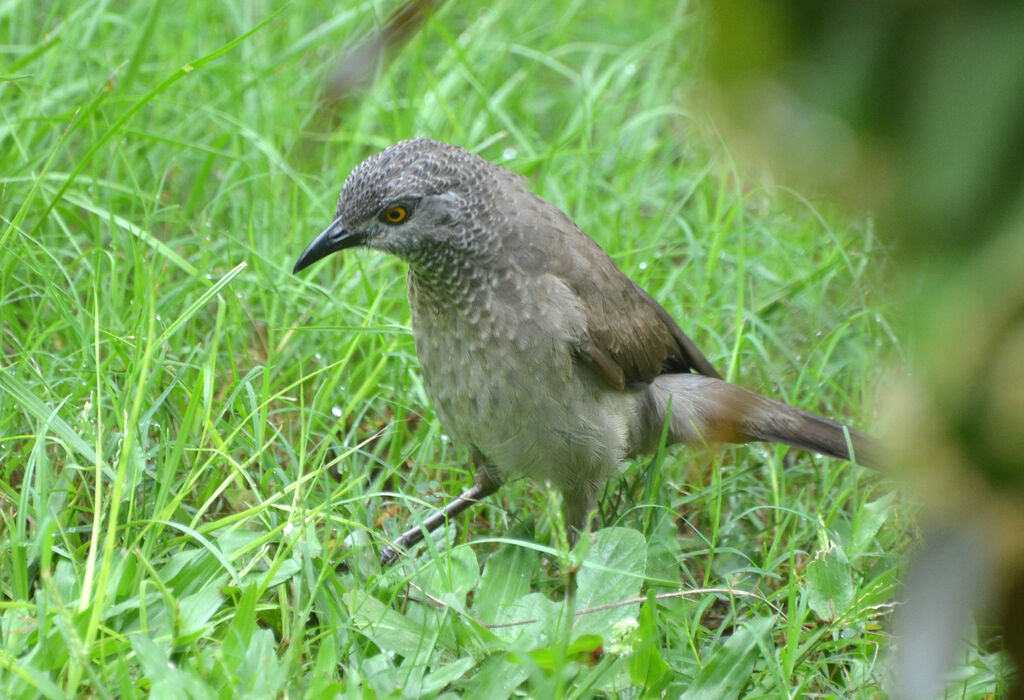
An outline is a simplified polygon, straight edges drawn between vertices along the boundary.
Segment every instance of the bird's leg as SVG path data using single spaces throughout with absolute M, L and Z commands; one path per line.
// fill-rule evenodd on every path
M 574 547 L 581 535 L 590 531 L 595 514 L 600 490 L 600 482 L 594 480 L 586 479 L 573 489 L 563 493 L 566 515 L 566 528 L 567 540 L 570 548 Z
M 432 532 L 460 514 L 471 506 L 497 491 L 502 484 L 502 479 L 496 471 L 481 463 L 477 467 L 473 485 L 449 503 L 442 509 L 432 514 L 420 525 L 410 528 L 397 538 L 393 544 L 385 547 L 381 553 L 381 566 L 388 566 L 396 561 L 400 553 L 423 540 L 426 534 Z

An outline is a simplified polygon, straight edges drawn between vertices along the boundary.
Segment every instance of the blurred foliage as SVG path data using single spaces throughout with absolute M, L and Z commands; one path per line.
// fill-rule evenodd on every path
M 848 0 L 763 3 L 753 0 L 716 0 L 712 5 L 708 66 L 719 110 L 744 143 L 753 144 L 770 159 L 774 170 L 797 176 L 809 186 L 827 186 L 860 204 L 871 205 L 887 221 L 882 231 L 895 239 L 910 257 L 976 247 L 979 240 L 1001 230 L 1024 215 L 1024 40 L 1024 2 L 915 2 L 864 3 Z
M 711 4 L 707 97 L 717 108 L 731 136 L 766 159 L 775 171 L 878 213 L 880 236 L 892 244 L 910 337 L 916 349 L 911 370 L 888 392 L 891 462 L 925 502 L 924 526 L 935 534 L 927 540 L 907 587 L 898 691 L 907 697 L 932 697 L 955 648 L 970 608 L 986 600 L 1004 631 L 1004 644 L 1020 669 L 1024 658 L 1024 611 L 1017 593 L 1024 588 L 1024 333 L 1024 44 L 1024 2 L 916 2 L 864 3 L 852 1 L 760 3 L 752 0 L 714 0 Z

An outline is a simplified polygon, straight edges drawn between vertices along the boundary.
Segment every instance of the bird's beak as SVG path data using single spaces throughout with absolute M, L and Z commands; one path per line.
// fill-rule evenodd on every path
M 298 272 L 330 254 L 340 250 L 356 246 L 362 244 L 365 240 L 364 236 L 347 231 L 342 224 L 340 218 L 334 220 L 329 226 L 314 239 L 300 256 L 293 268 L 293 274 Z

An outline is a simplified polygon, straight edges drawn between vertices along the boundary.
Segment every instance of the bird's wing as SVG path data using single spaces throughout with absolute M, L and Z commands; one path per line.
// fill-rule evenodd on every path
M 536 196 L 534 206 L 542 209 L 524 220 L 545 222 L 533 231 L 526 231 L 522 244 L 541 243 L 531 258 L 531 265 L 545 274 L 556 276 L 572 293 L 578 301 L 584 324 L 575 341 L 575 354 L 611 385 L 621 389 L 633 382 L 649 382 L 661 373 L 694 372 L 720 379 L 719 373 L 658 302 L 625 275 L 603 249 L 553 205 Z M 540 236 L 551 240 L 538 240 Z

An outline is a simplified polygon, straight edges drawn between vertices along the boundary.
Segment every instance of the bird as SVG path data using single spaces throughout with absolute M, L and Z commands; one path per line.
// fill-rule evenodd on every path
M 588 530 L 604 482 L 625 459 L 654 451 L 664 432 L 668 442 L 695 445 L 768 441 L 868 465 L 879 459 L 876 440 L 855 429 L 727 382 L 657 300 L 630 279 L 601 247 L 557 207 L 529 190 L 526 178 L 459 147 L 424 137 L 400 141 L 355 166 L 343 184 L 334 219 L 303 251 L 292 269 L 295 274 L 336 251 L 362 246 L 394 255 L 408 263 L 407 286 L 415 348 L 426 392 L 447 435 L 468 448 L 475 471 L 472 485 L 446 506 L 407 531 L 380 552 L 382 565 L 390 564 L 427 534 L 500 488 L 507 479 L 523 476 L 555 486 L 562 496 L 569 543 Z

